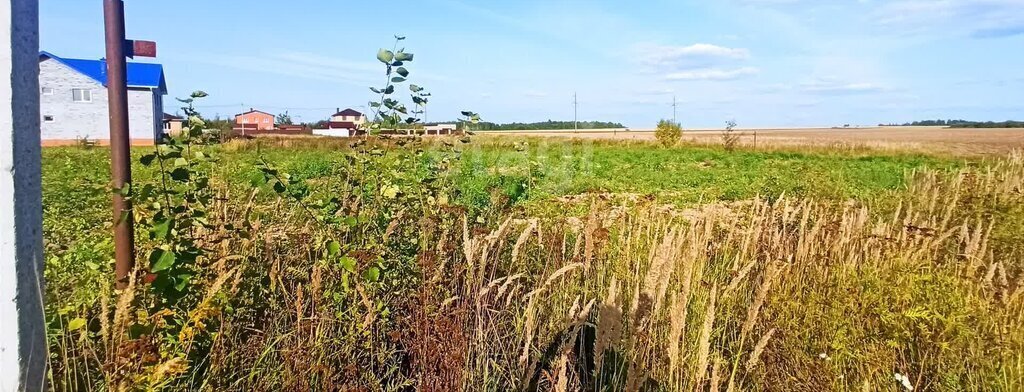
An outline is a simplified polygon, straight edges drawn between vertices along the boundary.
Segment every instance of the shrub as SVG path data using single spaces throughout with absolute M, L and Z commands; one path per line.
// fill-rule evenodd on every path
M 656 139 L 666 147 L 674 145 L 682 138 L 682 128 L 678 123 L 664 119 L 659 121 L 655 133 Z
M 737 123 L 732 120 L 726 122 L 726 127 L 722 133 L 722 140 L 726 150 L 730 151 L 734 151 L 739 142 L 740 136 L 735 130 Z

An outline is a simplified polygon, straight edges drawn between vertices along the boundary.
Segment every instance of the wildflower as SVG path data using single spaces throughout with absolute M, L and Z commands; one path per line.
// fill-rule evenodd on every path
M 817 356 L 821 359 L 827 361 L 831 359 L 826 353 L 821 353 Z
M 908 376 L 900 374 L 897 371 L 894 375 L 895 380 L 899 383 L 908 391 L 912 391 L 914 389 Z

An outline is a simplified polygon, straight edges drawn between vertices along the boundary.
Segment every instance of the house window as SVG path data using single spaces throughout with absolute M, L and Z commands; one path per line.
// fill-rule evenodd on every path
M 91 90 L 85 89 L 72 89 L 73 101 L 76 102 L 91 102 L 92 100 L 91 94 Z
M 53 88 L 47 87 L 41 87 L 41 94 L 44 95 L 52 95 L 55 93 L 54 92 Z
M 269 119 L 265 118 L 263 119 L 263 123 L 269 123 Z
M 50 115 L 44 115 L 43 117 L 43 121 L 48 123 L 53 122 L 55 121 L 54 116 Z

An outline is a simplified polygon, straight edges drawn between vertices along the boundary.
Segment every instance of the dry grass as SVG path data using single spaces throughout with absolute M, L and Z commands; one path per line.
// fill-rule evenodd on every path
M 1016 149 L 1024 148 L 1024 129 L 1012 128 L 975 129 L 913 126 L 915 127 L 873 127 L 842 129 L 820 128 L 803 128 L 737 129 L 738 144 L 745 147 L 772 148 L 827 148 L 833 150 L 863 150 L 910 151 L 959 155 L 1004 155 Z M 629 131 L 617 130 L 586 130 L 576 133 L 569 131 L 487 132 L 498 136 L 527 136 L 614 140 L 655 141 L 653 130 L 638 129 Z M 722 144 L 721 130 L 688 130 L 683 132 L 683 141 L 700 144 Z
M 894 388 L 893 371 L 908 375 L 917 390 L 1024 390 L 1024 305 L 1019 231 L 1000 214 L 1024 204 L 1024 158 L 1015 154 L 992 167 L 952 173 L 913 172 L 910 187 L 894 208 L 790 198 L 756 199 L 677 212 L 651 204 L 629 207 L 596 205 L 583 217 L 550 216 L 527 220 L 506 219 L 487 230 L 455 212 L 434 222 L 421 219 L 394 228 L 418 233 L 417 284 L 397 294 L 360 285 L 348 294 L 339 293 L 344 272 L 316 260 L 317 249 L 301 213 L 295 212 L 261 224 L 258 235 L 236 245 L 247 261 L 212 275 L 209 297 L 222 299 L 198 306 L 193 326 L 216 317 L 218 329 L 207 358 L 183 370 L 180 358 L 164 358 L 143 369 L 125 370 L 120 374 L 149 374 L 152 382 L 174 389 L 235 390 L 555 390 L 693 390 L 808 391 Z M 101 316 L 108 359 L 133 358 L 109 349 L 125 344 L 123 331 L 130 323 L 133 290 L 103 301 Z M 62 360 L 102 363 L 84 339 L 66 342 Z M 117 304 L 111 321 L 107 315 L 110 302 Z M 61 382 L 58 389 L 73 389 L 78 384 Z M 228 302 L 236 313 L 223 312 Z M 107 385 L 123 385 L 113 377 Z

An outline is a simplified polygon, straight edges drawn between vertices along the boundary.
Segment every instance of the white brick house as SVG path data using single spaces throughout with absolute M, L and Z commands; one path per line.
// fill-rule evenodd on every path
M 104 60 L 65 59 L 46 52 L 41 52 L 39 59 L 41 138 L 44 142 L 69 142 L 85 138 L 91 140 L 109 140 L 108 96 L 106 86 L 106 64 Z M 138 63 L 128 63 L 127 71 L 128 87 L 129 135 L 133 143 L 152 143 L 160 140 L 163 130 L 163 97 L 167 92 L 162 66 L 158 64 Z

